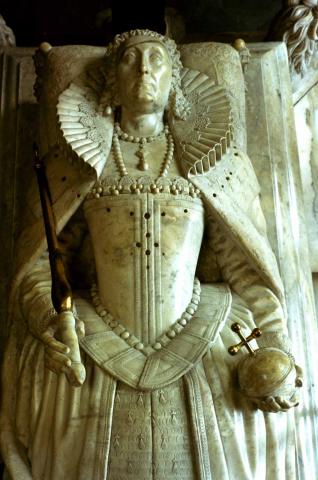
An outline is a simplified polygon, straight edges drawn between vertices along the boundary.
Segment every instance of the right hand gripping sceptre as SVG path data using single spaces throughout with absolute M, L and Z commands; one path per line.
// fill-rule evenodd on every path
M 61 252 L 59 248 L 56 232 L 56 226 L 49 187 L 46 175 L 44 162 L 40 159 L 37 146 L 34 143 L 34 166 L 37 176 L 44 222 L 49 254 L 52 282 L 51 296 L 54 308 L 59 315 L 59 328 L 61 340 L 69 349 L 69 357 L 72 366 L 66 367 L 65 372 L 67 379 L 72 386 L 80 386 L 84 383 L 86 375 L 85 368 L 81 361 L 80 351 L 78 337 L 76 331 L 76 322 L 73 313 L 73 300 L 71 288 L 66 276 Z

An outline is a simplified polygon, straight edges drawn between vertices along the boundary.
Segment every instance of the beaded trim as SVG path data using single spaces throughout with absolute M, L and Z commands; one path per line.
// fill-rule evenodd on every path
M 135 137 L 122 131 L 118 123 L 116 123 L 113 134 L 112 145 L 112 150 L 115 162 L 117 166 L 119 174 L 123 176 L 129 175 L 125 164 L 120 146 L 119 139 L 139 144 L 138 151 L 134 154 L 140 159 L 137 168 L 140 170 L 145 171 L 149 169 L 149 166 L 146 160 L 144 149 L 144 145 L 154 141 L 164 134 L 167 140 L 167 147 L 158 177 L 166 176 L 168 173 L 174 153 L 174 141 L 167 124 L 162 132 L 160 132 L 158 136 L 140 137 Z
M 165 193 L 176 195 L 185 195 L 194 198 L 200 197 L 200 190 L 187 180 L 182 178 L 183 177 L 171 178 L 164 177 L 154 178 L 149 176 L 139 177 L 138 178 L 127 175 L 123 177 L 113 176 L 108 176 L 97 181 L 93 189 L 87 196 L 87 198 L 97 198 L 109 195 L 150 193 L 154 194 Z
M 124 132 L 121 128 L 118 122 L 115 122 L 114 129 L 117 134 L 119 139 L 133 143 L 150 143 L 156 140 L 165 134 L 166 136 L 169 132 L 169 128 L 167 124 L 162 131 L 161 131 L 156 135 L 145 137 L 136 137 L 132 135 L 130 135 Z
M 91 291 L 92 302 L 95 308 L 96 312 L 110 328 L 130 346 L 143 353 L 149 355 L 154 352 L 162 349 L 160 348 L 167 346 L 170 341 L 178 335 L 191 320 L 197 309 L 200 301 L 201 291 L 200 281 L 195 277 L 192 297 L 188 306 L 179 319 L 162 335 L 158 338 L 154 344 L 145 346 L 136 336 L 131 333 L 108 312 L 101 303 L 99 296 L 97 284 L 92 284 Z

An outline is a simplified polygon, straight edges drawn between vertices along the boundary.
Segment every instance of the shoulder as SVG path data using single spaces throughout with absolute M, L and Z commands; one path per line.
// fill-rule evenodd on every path
M 199 175 L 192 175 L 188 178 L 204 192 L 209 192 L 211 197 L 224 199 L 238 205 L 244 210 L 248 209 L 249 204 L 260 194 L 260 187 L 254 169 L 248 156 L 244 152 L 233 147 L 218 161 L 216 162 L 214 167 L 210 169 L 207 173 Z

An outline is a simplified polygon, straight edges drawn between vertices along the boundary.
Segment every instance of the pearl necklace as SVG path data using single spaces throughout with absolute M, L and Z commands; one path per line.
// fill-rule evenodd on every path
M 125 164 L 120 146 L 119 139 L 130 142 L 139 144 L 138 150 L 135 156 L 139 157 L 139 161 L 137 168 L 142 171 L 145 171 L 149 169 L 149 165 L 145 159 L 144 146 L 146 143 L 150 143 L 165 135 L 167 140 L 167 148 L 160 170 L 158 177 L 166 176 L 170 167 L 174 152 L 174 141 L 167 124 L 163 131 L 156 136 L 142 137 L 136 137 L 132 135 L 129 135 L 121 130 L 119 123 L 116 122 L 114 127 L 112 147 L 115 162 L 116 162 L 119 173 L 121 177 L 128 175 L 128 172 Z
M 92 302 L 95 308 L 96 313 L 101 317 L 108 326 L 130 346 L 142 352 L 147 355 L 159 350 L 167 345 L 176 335 L 180 334 L 185 327 L 192 319 L 197 309 L 200 302 L 201 289 L 199 280 L 195 277 L 192 297 L 190 303 L 179 319 L 163 334 L 159 337 L 153 345 L 146 346 L 136 337 L 130 332 L 108 312 L 102 304 L 100 299 L 97 285 L 93 284 L 91 288 L 91 294 Z

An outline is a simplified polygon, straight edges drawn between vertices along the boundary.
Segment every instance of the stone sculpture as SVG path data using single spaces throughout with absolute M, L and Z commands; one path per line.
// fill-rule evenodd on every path
M 309 67 L 317 49 L 317 43 L 318 37 L 317 33 L 318 25 L 318 4 L 317 0 L 285 0 L 282 8 L 274 22 L 269 33 L 270 40 L 283 40 L 287 46 L 289 60 L 291 73 L 294 76 L 296 74 L 304 75 Z
M 12 30 L 6 23 L 1 14 L 0 17 L 0 47 L 14 47 L 16 43 L 15 38 L 15 36 Z
M 297 390 L 301 384 L 299 368 L 295 370 L 284 317 L 283 292 L 276 261 L 266 238 L 266 228 L 259 201 L 259 186 L 247 155 L 233 143 L 231 106 L 225 90 L 201 72 L 182 67 L 174 41 L 149 30 L 136 30 L 116 36 L 106 50 L 103 66 L 83 72 L 59 95 L 57 111 L 61 144 L 49 149 L 46 160 L 61 245 L 74 297 L 76 319 L 86 380 L 80 388 L 70 385 L 65 374 L 73 367 L 66 347 L 59 339 L 59 319 L 51 304 L 51 278 L 39 208 L 33 201 L 33 217 L 18 243 L 24 254 L 17 254 L 17 271 L 10 299 L 12 326 L 4 369 L 4 396 L 1 425 L 2 453 L 11 479 L 159 479 L 293 479 L 295 474 L 292 409 L 298 402 Z M 237 361 L 226 349 L 238 341 L 230 325 L 236 320 L 245 332 L 259 326 L 264 333 L 257 341 L 268 361 L 278 352 L 288 358 L 292 366 L 286 378 L 267 388 L 268 380 L 258 365 L 258 381 L 262 394 L 253 391 L 251 398 L 239 391 L 236 382 Z M 27 333 L 21 341 L 22 322 L 27 322 Z

